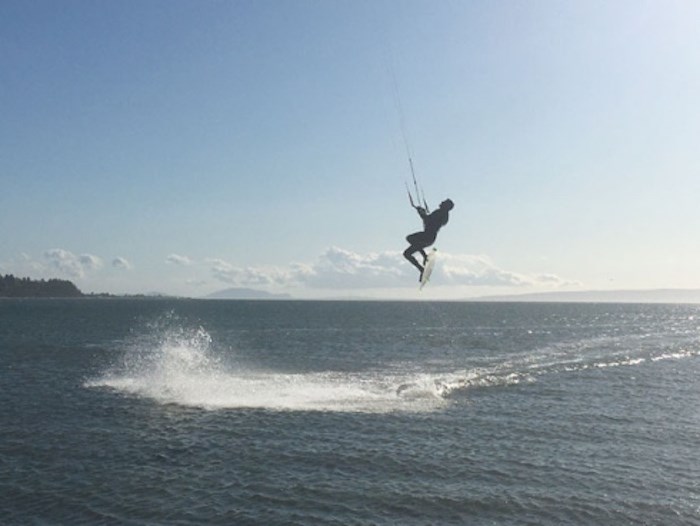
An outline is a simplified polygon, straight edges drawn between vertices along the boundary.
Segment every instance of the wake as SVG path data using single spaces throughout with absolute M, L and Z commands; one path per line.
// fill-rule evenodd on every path
M 700 355 L 698 350 L 662 350 L 633 354 L 610 351 L 610 342 L 593 340 L 543 348 L 523 355 L 493 358 L 494 363 L 486 366 L 439 372 L 399 372 L 371 371 L 353 373 L 329 371 L 323 372 L 286 373 L 228 364 L 214 351 L 210 334 L 202 327 L 182 328 L 177 320 L 167 319 L 151 326 L 147 332 L 128 344 L 119 361 L 98 376 L 85 382 L 86 388 L 105 388 L 130 396 L 151 400 L 157 403 L 214 410 L 223 409 L 262 409 L 284 411 L 319 411 L 375 413 L 436 411 L 445 407 L 454 399 L 465 396 L 472 389 L 503 387 L 535 382 L 545 375 L 574 373 L 589 370 L 639 366 L 663 361 L 692 358 Z

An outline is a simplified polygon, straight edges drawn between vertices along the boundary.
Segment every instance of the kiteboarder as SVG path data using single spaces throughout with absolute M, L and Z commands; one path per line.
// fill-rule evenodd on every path
M 406 259 L 420 271 L 419 280 L 421 279 L 424 270 L 424 266 L 428 256 L 424 249 L 435 242 L 438 232 L 449 220 L 449 211 L 453 209 L 454 203 L 449 198 L 442 202 L 437 210 L 429 214 L 426 207 L 413 205 L 413 200 L 411 199 L 412 204 L 419 214 L 423 221 L 424 227 L 423 231 L 410 234 L 406 238 L 410 245 L 403 254 Z M 413 254 L 419 251 L 423 257 L 423 265 L 419 264 Z

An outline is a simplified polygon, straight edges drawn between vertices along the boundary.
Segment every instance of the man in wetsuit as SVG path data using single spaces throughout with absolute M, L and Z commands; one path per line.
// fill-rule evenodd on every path
M 440 204 L 439 208 L 430 214 L 423 208 L 419 206 L 415 207 L 423 221 L 424 227 L 423 231 L 410 234 L 406 238 L 410 245 L 403 253 L 404 257 L 420 271 L 419 281 L 422 275 L 427 257 L 425 248 L 433 244 L 441 227 L 448 223 L 449 215 L 449 211 L 453 209 L 454 205 L 450 199 L 447 199 Z M 413 254 L 419 251 L 423 257 L 423 265 L 419 264 Z

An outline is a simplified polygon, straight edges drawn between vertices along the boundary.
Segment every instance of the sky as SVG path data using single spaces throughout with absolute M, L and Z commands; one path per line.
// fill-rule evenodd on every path
M 462 299 L 490 295 L 570 290 L 700 288 L 700 153 L 700 31 L 700 2 L 668 0 L 562 1 L 305 0 L 285 1 L 162 0 L 103 2 L 88 0 L 2 0 L 0 12 L 0 275 L 71 279 L 83 292 L 156 293 L 200 297 L 231 287 L 245 287 L 302 298 Z M 449 197 L 456 205 L 436 242 L 438 261 L 430 286 L 418 292 L 417 271 L 402 258 L 406 235 L 423 228 L 419 217 L 409 204 L 405 184 L 411 181 L 409 154 L 430 207 Z

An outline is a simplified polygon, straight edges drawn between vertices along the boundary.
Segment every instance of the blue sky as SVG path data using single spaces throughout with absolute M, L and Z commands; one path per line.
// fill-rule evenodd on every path
M 700 3 L 692 1 L 290 1 L 124 1 L 118 2 L 5 0 L 0 6 L 0 273 L 72 279 L 83 291 L 122 293 L 159 292 L 197 297 L 228 287 L 249 287 L 307 298 L 346 296 L 413 298 L 459 298 L 490 294 L 555 290 L 700 287 L 700 244 L 698 237 L 700 94 Z M 401 258 L 405 236 L 422 226 L 406 199 L 404 183 L 410 177 L 405 146 L 410 149 L 421 184 L 432 206 L 449 196 L 457 204 L 437 243 L 441 254 L 431 287 L 417 295 L 417 272 Z

